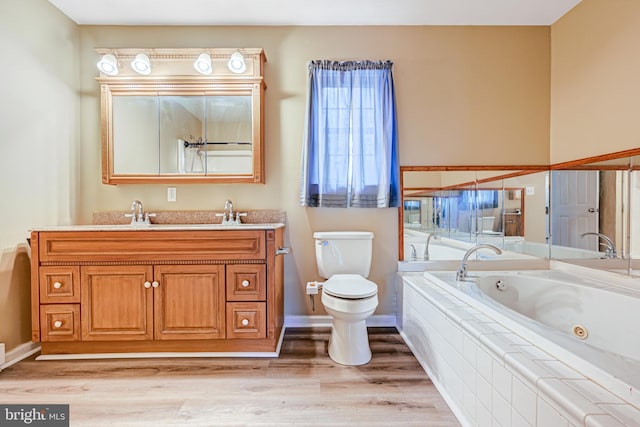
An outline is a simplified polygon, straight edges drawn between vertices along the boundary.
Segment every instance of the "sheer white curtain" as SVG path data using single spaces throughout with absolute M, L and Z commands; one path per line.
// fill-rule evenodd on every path
M 356 61 L 338 62 L 325 60 L 309 62 L 307 110 L 303 146 L 300 202 L 302 206 L 319 207 L 398 207 L 400 202 L 399 166 L 395 98 L 391 62 Z

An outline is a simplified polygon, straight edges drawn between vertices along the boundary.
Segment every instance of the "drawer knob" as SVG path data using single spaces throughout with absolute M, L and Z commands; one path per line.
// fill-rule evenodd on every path
M 54 322 L 54 327 L 56 328 L 60 328 L 62 326 L 63 322 L 59 320 Z
M 246 288 L 247 287 L 251 284 L 250 283 L 248 280 L 243 280 L 241 284 L 242 286 Z
M 241 323 L 243 326 L 247 326 L 249 324 L 249 320 L 247 319 L 243 319 L 241 322 Z
M 152 284 L 153 288 L 155 288 L 159 287 L 159 282 L 157 281 L 153 281 Z
M 62 287 L 62 283 L 59 282 L 55 282 L 53 285 L 54 288 L 56 289 L 60 289 Z
M 151 283 L 149 281 L 145 281 L 147 282 L 144 282 L 144 287 L 148 289 L 151 287 Z

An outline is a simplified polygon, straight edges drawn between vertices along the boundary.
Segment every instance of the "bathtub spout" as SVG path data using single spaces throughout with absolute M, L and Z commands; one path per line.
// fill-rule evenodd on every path
M 461 281 L 465 280 L 467 276 L 467 261 L 470 256 L 475 252 L 481 249 L 490 249 L 494 251 L 498 255 L 502 254 L 502 250 L 493 245 L 489 244 L 478 244 L 469 249 L 464 255 L 461 261 L 460 267 L 458 269 L 456 275 L 456 280 Z
M 589 235 L 593 235 L 597 236 L 602 239 L 605 243 L 600 244 L 605 247 L 605 258 L 617 258 L 617 253 L 615 245 L 609 237 L 604 234 L 597 232 L 586 232 L 581 235 L 581 239 Z

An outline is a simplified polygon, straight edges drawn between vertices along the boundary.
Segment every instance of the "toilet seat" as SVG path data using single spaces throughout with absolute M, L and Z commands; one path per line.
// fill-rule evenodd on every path
M 329 295 L 339 298 L 348 299 L 361 299 L 370 297 L 376 295 L 378 290 L 377 285 L 374 283 L 357 274 L 337 274 L 333 276 L 323 284 L 323 291 Z

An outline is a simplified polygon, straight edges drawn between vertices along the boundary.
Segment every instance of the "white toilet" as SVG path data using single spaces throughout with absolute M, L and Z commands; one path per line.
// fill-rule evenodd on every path
M 370 362 L 371 354 L 365 320 L 373 314 L 378 304 L 377 285 L 367 279 L 371 268 L 373 232 L 317 232 L 313 235 L 316 242 L 316 260 L 320 276 L 329 279 L 323 283 L 321 300 L 328 314 L 333 318 L 331 335 L 329 343 L 329 355 L 335 362 L 345 365 L 362 365 Z

